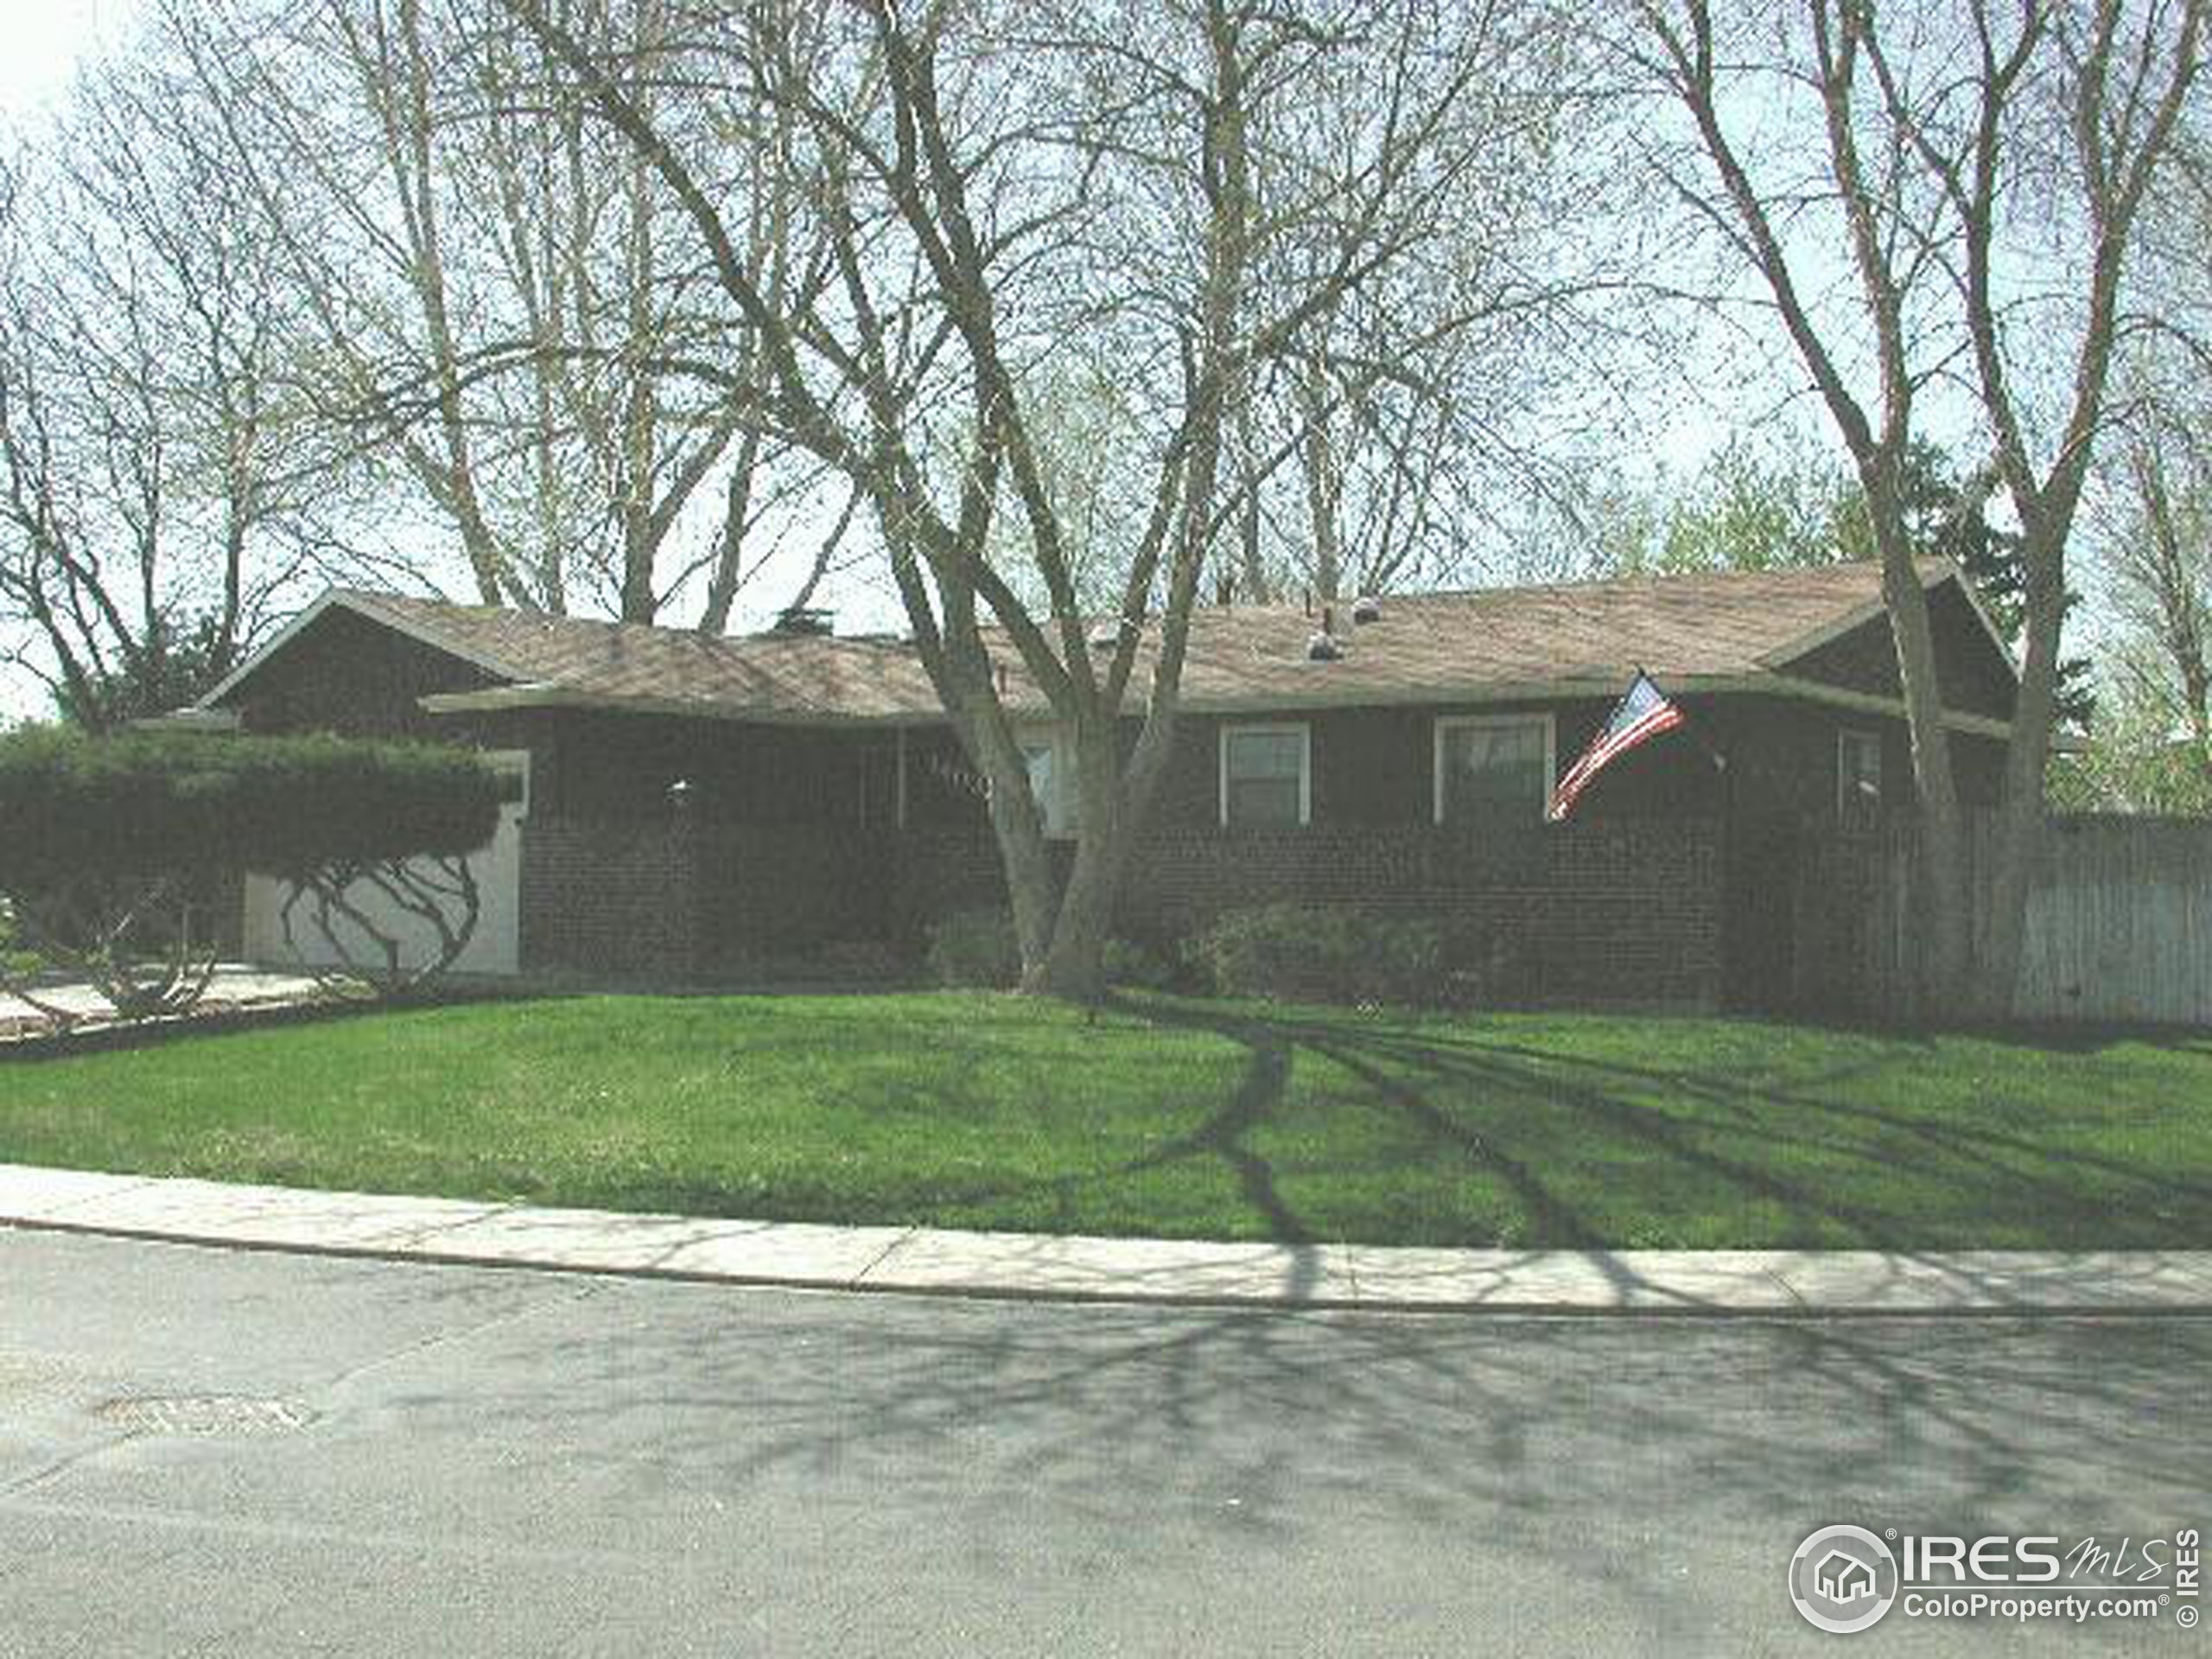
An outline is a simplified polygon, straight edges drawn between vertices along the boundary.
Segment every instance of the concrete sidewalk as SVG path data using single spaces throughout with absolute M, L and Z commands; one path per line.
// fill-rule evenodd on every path
M 343 1193 L 0 1165 L 0 1224 L 232 1247 L 676 1278 L 747 1285 L 1007 1298 L 1312 1309 L 1793 1316 L 1892 1313 L 2212 1313 L 2212 1253 L 1611 1251 L 1403 1249 L 1335 1244 L 1217 1243 L 753 1222 L 527 1207 L 476 1201 Z

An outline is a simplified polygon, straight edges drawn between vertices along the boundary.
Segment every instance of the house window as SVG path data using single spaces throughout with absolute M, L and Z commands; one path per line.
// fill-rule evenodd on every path
M 1879 734 L 1860 730 L 1841 730 L 1838 734 L 1838 808 L 1840 819 L 1846 827 L 1869 828 L 1878 821 L 1882 794 L 1882 744 Z
M 514 750 L 489 750 L 482 752 L 481 758 L 493 772 L 515 780 L 510 786 L 514 792 L 504 804 L 518 818 L 527 817 L 530 810 L 531 771 L 531 753 L 525 749 Z
M 1304 825 L 1311 821 L 1311 728 L 1301 724 L 1226 726 L 1221 728 L 1219 758 L 1221 822 L 1224 827 Z
M 1434 817 L 1439 823 L 1465 822 L 1477 817 L 1541 820 L 1554 777 L 1554 725 L 1551 715 L 1458 717 L 1438 720 L 1435 730 Z
M 1020 734 L 1018 741 L 1026 766 L 1031 796 L 1039 807 L 1047 837 L 1068 837 L 1075 834 L 1077 798 L 1069 770 L 1061 765 L 1062 742 L 1057 732 L 1039 731 Z

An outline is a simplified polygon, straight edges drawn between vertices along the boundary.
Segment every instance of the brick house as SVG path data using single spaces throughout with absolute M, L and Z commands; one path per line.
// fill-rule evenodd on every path
M 1826 850 L 1872 830 L 1911 798 L 1905 728 L 1876 567 L 1845 563 L 1808 570 L 1704 574 L 1381 599 L 1376 605 L 1207 607 L 1194 617 L 1172 770 L 1120 900 L 1125 934 L 1165 944 L 1229 909 L 1280 899 L 1363 905 L 1446 920 L 1458 955 L 1510 996 L 1589 1001 L 1772 1004 L 1802 981 Z M 487 963 L 496 970 L 712 978 L 834 941 L 913 941 L 933 916 L 1003 898 L 981 793 L 912 652 L 898 640 L 793 631 L 728 638 L 339 589 L 322 596 L 200 705 L 249 733 L 315 730 L 456 740 L 503 753 L 528 775 L 488 911 L 505 930 Z M 1994 798 L 2018 680 L 2011 658 L 1955 566 L 1925 563 L 1961 791 L 1970 804 Z M 1617 760 L 1562 826 L 1541 822 L 1549 783 L 1585 745 L 1638 665 L 1685 707 L 1689 727 Z M 1024 725 L 1049 832 L 1065 846 L 1076 830 L 1047 705 L 1009 662 L 1004 695 Z M 1311 637 L 1325 627 L 1338 649 L 1319 660 Z

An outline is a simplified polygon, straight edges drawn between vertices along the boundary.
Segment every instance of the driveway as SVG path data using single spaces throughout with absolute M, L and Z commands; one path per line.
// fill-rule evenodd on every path
M 317 992 L 316 982 L 308 976 L 226 963 L 219 968 L 199 1006 L 210 1012 L 223 1008 L 284 1003 L 308 1000 Z M 88 1022 L 104 1021 L 112 1014 L 110 1005 L 89 985 L 60 985 L 35 991 L 39 1000 Z M 0 1041 L 45 1030 L 48 1016 L 22 999 L 0 991 Z
M 2202 1402 L 2212 1370 L 2212 1322 L 2195 1318 L 1738 1320 L 1360 1315 L 1085 1306 L 829 1294 L 263 1254 L 60 1235 L 0 1232 L 0 1654 L 890 1655 L 1825 1651 L 1831 1639 L 1799 1623 L 1783 1589 L 1791 1550 L 1818 1525 L 2145 1535 L 2205 1520 Z M 1890 1619 L 1854 1652 L 2012 1651 L 2022 1637 L 2009 1623 Z M 2168 1625 L 2040 1630 L 2050 1652 L 2093 1645 L 2186 1654 L 2203 1637 Z

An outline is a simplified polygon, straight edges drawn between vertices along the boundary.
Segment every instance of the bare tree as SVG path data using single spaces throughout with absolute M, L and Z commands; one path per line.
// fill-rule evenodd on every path
M 54 129 L 10 170 L 0 240 L 0 616 L 29 632 L 16 654 L 73 718 L 98 728 L 187 702 L 234 664 L 302 575 L 355 569 L 359 562 L 333 526 L 357 476 L 307 417 L 284 349 L 283 308 L 256 223 L 225 190 L 217 137 L 152 60 L 135 58 L 105 66 L 82 80 Z
M 742 43 L 723 54 L 722 83 L 744 104 L 798 117 L 827 264 L 779 297 L 765 290 L 667 111 L 643 106 L 612 66 L 539 0 L 505 0 L 656 172 L 710 253 L 719 281 L 760 342 L 763 413 L 779 432 L 850 478 L 869 503 L 919 652 L 968 754 L 989 782 L 990 818 L 1008 880 L 1028 989 L 1093 994 L 1116 887 L 1173 743 L 1191 610 L 1224 511 L 1224 433 L 1250 372 L 1290 357 L 1319 321 L 1423 243 L 1476 162 L 1464 109 L 1475 79 L 1526 38 L 1485 10 L 1439 20 L 1422 5 L 1263 7 L 1213 0 L 1190 6 L 897 7 L 885 1 L 830 15 L 824 48 L 809 63 L 793 59 L 791 20 L 773 5 L 697 14 L 692 34 Z M 1052 489 L 1034 390 L 1056 363 L 1108 372 L 1149 481 L 1144 508 L 1116 550 L 1113 606 L 1102 627 L 1085 610 L 1065 506 Z M 1015 667 L 1048 701 L 1072 761 L 1080 821 L 1069 879 L 1057 890 L 1002 680 Z M 1272 147 L 1275 111 L 1332 104 L 1357 150 L 1354 166 L 1337 175 Z M 1293 233 L 1330 253 L 1299 280 L 1260 284 L 1254 276 Z M 991 538 L 1003 512 L 1024 569 Z
M 606 149 L 574 89 L 548 77 L 539 46 L 499 16 L 439 0 L 316 0 L 308 6 L 252 7 L 215 21 L 173 5 L 163 26 L 225 124 L 234 170 L 270 225 L 293 301 L 299 349 L 321 364 L 324 413 L 366 453 L 386 458 L 459 542 L 474 590 L 484 601 L 651 621 L 696 599 L 709 632 L 726 628 L 738 589 L 761 563 L 747 538 L 819 489 L 818 462 L 786 467 L 787 448 L 747 414 L 754 372 L 744 323 L 713 277 L 642 160 Z M 776 134 L 723 122 L 720 108 L 670 118 L 700 142 L 703 175 L 742 221 L 742 254 L 749 276 L 772 294 L 787 280 L 789 226 Z M 687 43 L 671 37 L 663 0 L 576 0 L 559 15 L 634 102 L 654 112 L 661 83 L 686 80 Z
M 2129 498 L 2125 520 L 2110 555 L 2124 617 L 2151 646 L 2158 669 L 2139 689 L 2171 709 L 2171 731 L 2187 732 L 2190 752 L 2212 784 L 2212 463 L 2193 427 L 2173 423 L 2163 410 L 2146 409 L 2126 436 L 2125 457 Z
M 1493 44 L 1513 32 L 1541 51 L 1550 88 L 1529 83 L 1535 54 L 1493 52 L 1465 87 L 1454 122 L 1478 141 L 1480 164 L 1436 211 L 1422 242 L 1313 315 L 1281 359 L 1253 365 L 1234 425 L 1236 543 L 1224 558 L 1240 589 L 1255 595 L 1303 590 L 1322 599 L 1470 576 L 1484 564 L 1483 551 L 1522 536 L 1508 504 L 1556 486 L 1569 448 L 1563 406 L 1605 400 L 1611 374 L 1592 375 L 1594 313 L 1584 303 L 1616 283 L 1619 241 L 1603 221 L 1611 204 L 1593 179 L 1592 137 L 1612 115 L 1606 99 L 1564 94 L 1593 78 L 1590 49 L 1560 16 L 1535 7 L 1496 7 L 1487 16 Z M 1262 139 L 1306 196 L 1352 190 L 1361 165 L 1357 118 L 1339 97 L 1270 115 Z M 1332 231 L 1310 219 L 1273 233 L 1252 279 L 1260 291 L 1298 291 L 1328 266 Z M 1283 187 L 1280 165 L 1262 179 L 1262 213 Z
M 2075 6 L 2049 0 L 1876 10 L 1865 0 L 1811 0 L 1785 21 L 1717 25 L 1707 0 L 1639 0 L 1640 35 L 1627 48 L 1688 118 L 1703 168 L 1666 173 L 1680 199 L 1753 276 L 1853 459 L 1878 551 L 1909 721 L 1926 858 L 1924 988 L 1934 1007 L 2000 1015 L 2012 1003 L 2050 752 L 2069 537 L 2101 423 L 2136 219 L 2199 70 L 2202 0 Z M 1923 396 L 1940 385 L 1970 398 L 1988 440 L 1987 487 L 2003 492 L 2023 530 L 2026 594 L 2022 680 L 2009 751 L 1990 926 L 1979 961 L 1967 902 L 1965 833 L 1938 691 L 1934 633 L 1904 523 L 1898 482 Z M 1856 300 L 1832 310 L 1822 305 L 1801 226 L 1823 211 L 1848 250 Z M 1751 108 L 1769 127 L 1757 146 L 1738 137 Z M 1812 184 L 1797 169 L 1811 156 L 1823 177 Z M 2028 235 L 2043 239 L 2042 257 L 2023 257 Z M 2069 373 L 2038 372 L 2063 352 Z

